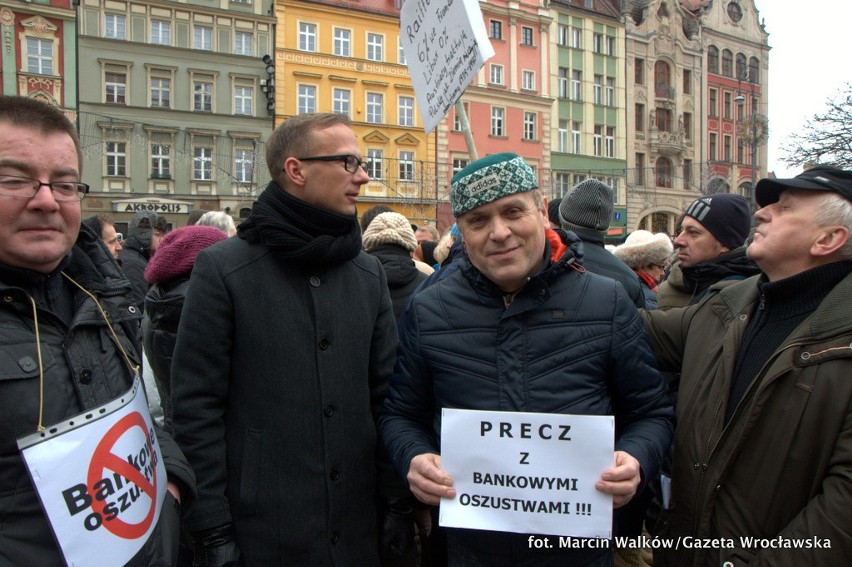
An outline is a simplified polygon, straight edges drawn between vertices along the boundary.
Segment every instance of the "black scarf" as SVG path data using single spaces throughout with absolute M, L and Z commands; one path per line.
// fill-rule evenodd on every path
M 273 250 L 277 256 L 285 260 L 310 267 L 320 267 L 347 261 L 357 256 L 362 249 L 361 234 L 356 215 L 345 216 L 312 205 L 289 194 L 276 183 L 272 181 L 254 204 L 249 218 L 238 227 L 238 236 L 249 242 L 261 242 Z

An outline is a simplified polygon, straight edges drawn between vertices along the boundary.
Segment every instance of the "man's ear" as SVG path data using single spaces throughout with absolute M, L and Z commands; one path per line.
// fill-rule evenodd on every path
M 850 236 L 848 227 L 839 226 L 831 226 L 822 228 L 812 245 L 810 253 L 814 256 L 822 257 L 831 255 L 844 246 L 848 241 Z
M 294 157 L 289 157 L 285 159 L 283 168 L 284 175 L 293 183 L 297 185 L 304 185 L 305 181 L 303 162 Z

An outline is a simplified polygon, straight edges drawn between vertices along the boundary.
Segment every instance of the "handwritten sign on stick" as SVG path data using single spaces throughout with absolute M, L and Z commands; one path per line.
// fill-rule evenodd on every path
M 406 0 L 400 14 L 400 39 L 414 87 L 426 133 L 430 133 L 460 96 L 487 59 L 495 54 L 488 38 L 478 0 Z
M 593 416 L 444 409 L 442 415 L 441 446 L 441 466 L 453 478 L 457 496 L 454 500 L 443 499 L 440 506 L 440 525 L 445 526 L 509 532 L 580 537 L 611 538 L 612 497 L 595 490 L 594 485 L 603 471 L 613 465 L 614 435 L 614 418 L 610 416 Z

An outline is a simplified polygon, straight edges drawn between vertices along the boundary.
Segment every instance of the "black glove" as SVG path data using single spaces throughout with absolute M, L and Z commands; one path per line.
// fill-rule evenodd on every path
M 415 530 L 415 524 L 413 514 L 413 508 L 409 500 L 401 499 L 385 507 L 380 529 L 380 555 L 384 561 L 404 558 L 412 552 L 415 546 L 414 538 Z
M 233 524 L 226 524 L 217 527 L 192 533 L 189 537 L 193 551 L 193 560 L 192 567 L 235 567 L 242 564 L 239 550 L 234 540 Z

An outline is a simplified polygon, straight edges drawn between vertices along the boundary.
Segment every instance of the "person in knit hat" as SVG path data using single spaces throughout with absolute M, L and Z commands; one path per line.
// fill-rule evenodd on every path
M 628 235 L 624 243 L 613 250 L 614 255 L 622 261 L 636 273 L 639 278 L 645 298 L 645 309 L 655 309 L 657 304 L 657 290 L 659 282 L 663 279 L 673 247 L 671 239 L 667 234 L 661 233 L 656 234 L 643 230 L 636 230 Z
M 172 430 L 171 380 L 170 367 L 176 339 L 176 333 L 189 282 L 189 278 L 198 252 L 218 242 L 225 240 L 228 236 L 221 230 L 211 226 L 197 226 L 193 225 L 176 229 L 166 234 L 161 241 L 157 254 L 152 257 L 145 269 L 145 277 L 151 286 L 146 296 L 144 316 L 142 325 L 144 350 L 151 367 L 163 410 L 165 423 L 168 430 Z
M 545 202 L 534 172 L 518 154 L 502 153 L 476 160 L 451 178 L 450 199 L 466 254 L 443 269 L 411 297 L 399 320 L 400 347 L 379 427 L 390 457 L 416 497 L 430 506 L 459 496 L 441 462 L 441 417 L 443 408 L 490 411 L 615 415 L 618 426 L 612 466 L 603 471 L 594 488 L 612 497 L 615 508 L 625 505 L 656 473 L 671 436 L 673 412 L 663 377 L 658 373 L 638 312 L 616 281 L 586 271 L 578 262 L 580 242 L 573 233 L 550 229 Z M 529 548 L 529 535 L 485 530 L 445 528 L 450 565 L 611 565 L 612 549 Z M 506 454 L 477 455 L 484 469 L 505 462 Z M 470 480 L 471 470 L 457 472 Z
M 412 255 L 418 244 L 415 234 L 412 230 L 408 218 L 396 212 L 386 212 L 380 214 L 373 219 L 362 236 L 364 250 L 380 260 L 384 269 L 393 306 L 395 317 L 398 318 L 408 298 L 422 281 L 426 279 L 428 275 L 416 268 Z
M 673 242 L 677 255 L 677 261 L 672 266 L 667 278 L 658 288 L 658 308 L 665 309 L 697 303 L 707 294 L 711 286 L 727 285 L 758 273 L 759 269 L 746 255 L 746 243 L 751 227 L 751 215 L 748 201 L 742 196 L 724 193 L 702 196 L 693 202 L 684 210 L 680 231 Z
M 614 279 L 622 284 L 636 308 L 644 308 L 645 300 L 637 274 L 605 248 L 605 237 L 613 214 L 614 194 L 610 186 L 596 179 L 587 179 L 577 184 L 561 199 L 558 215 L 562 227 L 575 233 L 583 243 L 583 266 L 590 271 Z
M 140 311 L 144 309 L 144 302 L 149 286 L 144 276 L 144 271 L 150 258 L 154 255 L 164 234 L 168 229 L 167 221 L 164 217 L 152 211 L 140 211 L 135 213 L 128 225 L 128 232 L 118 257 L 124 272 L 132 283 L 134 299 Z

